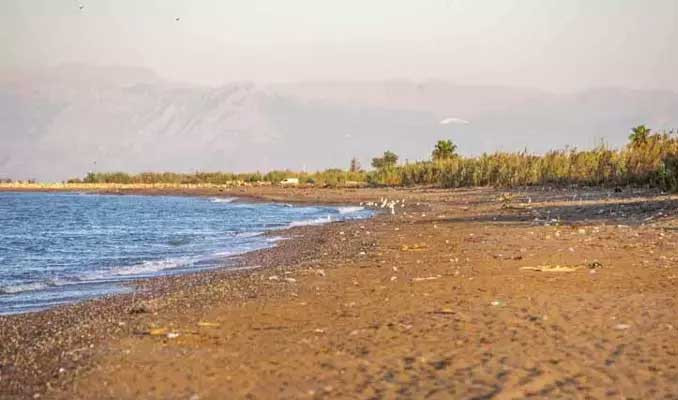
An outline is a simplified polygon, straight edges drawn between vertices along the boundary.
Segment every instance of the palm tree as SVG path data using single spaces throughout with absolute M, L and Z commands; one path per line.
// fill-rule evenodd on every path
M 651 132 L 651 130 L 643 125 L 641 125 L 636 127 L 632 128 L 632 132 L 629 136 L 629 141 L 630 139 L 632 147 L 636 147 L 647 143 L 649 137 Z
M 450 159 L 456 156 L 456 152 L 457 146 L 450 140 L 439 140 L 435 146 L 434 150 L 432 154 L 433 161 L 446 160 Z

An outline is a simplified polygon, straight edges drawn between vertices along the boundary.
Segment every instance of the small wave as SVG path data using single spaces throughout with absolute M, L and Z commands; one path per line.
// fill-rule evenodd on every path
M 345 206 L 343 207 L 337 207 L 337 211 L 341 214 L 348 214 L 358 212 L 364 210 L 364 207 L 358 206 Z
M 266 242 L 273 243 L 280 241 L 287 240 L 288 238 L 280 236 L 276 236 L 274 237 L 270 237 L 266 239 Z
M 213 203 L 230 203 L 237 199 L 232 197 L 223 198 L 219 198 L 215 197 L 216 198 L 212 198 L 209 200 Z
M 234 236 L 241 238 L 246 238 L 259 236 L 263 234 L 265 232 L 253 231 L 251 232 L 244 232 L 238 233 Z
M 34 282 L 30 283 L 26 283 L 6 286 L 0 288 L 0 294 L 16 294 L 26 292 L 41 290 L 47 288 L 49 285 L 43 282 Z
M 294 227 L 306 226 L 315 225 L 319 225 L 331 222 L 332 221 L 330 216 L 328 214 L 328 216 L 324 218 L 322 217 L 313 219 L 297 221 L 293 221 L 287 226 L 291 228 Z
M 149 261 L 145 261 L 141 263 L 125 267 L 120 267 L 110 271 L 110 275 L 115 276 L 143 275 L 156 273 L 164 270 L 173 269 L 188 266 L 193 264 L 193 260 L 183 257 L 185 258 L 172 258 L 160 260 Z
M 64 286 L 73 285 L 81 283 L 81 281 L 77 278 L 73 278 L 63 279 L 55 278 L 47 281 L 46 285 L 50 287 L 59 287 Z
M 79 279 L 70 280 L 66 280 L 58 278 L 48 279 L 39 282 L 23 283 L 0 287 L 0 294 L 16 294 L 26 292 L 38 291 L 53 288 L 65 286 L 76 285 L 82 283 Z

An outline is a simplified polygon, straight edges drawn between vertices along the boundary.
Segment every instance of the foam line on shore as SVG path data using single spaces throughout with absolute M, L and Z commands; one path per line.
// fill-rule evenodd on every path
M 224 198 L 218 197 L 214 197 L 210 199 L 210 202 L 215 203 L 230 203 L 238 199 L 234 197 L 228 197 Z

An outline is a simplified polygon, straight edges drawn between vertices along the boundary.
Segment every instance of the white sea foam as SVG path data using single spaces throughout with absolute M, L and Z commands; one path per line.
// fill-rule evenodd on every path
M 56 278 L 54 279 L 50 279 L 47 284 L 47 286 L 54 287 L 66 286 L 71 285 L 76 285 L 80 283 L 82 283 L 78 280 L 65 280 Z
M 234 236 L 241 238 L 246 238 L 258 236 L 262 235 L 265 232 L 254 231 L 252 232 L 244 232 L 238 233 Z
M 216 198 L 212 198 L 209 200 L 213 203 L 230 203 L 237 199 L 232 197 L 223 198 L 219 198 L 215 197 Z
M 194 263 L 193 259 L 186 257 L 182 257 L 178 258 L 170 258 L 161 260 L 147 261 L 143 261 L 142 263 L 129 266 L 121 267 L 112 270 L 106 275 L 117 276 L 123 276 L 140 275 L 153 274 L 165 270 L 178 268 L 188 266 Z
M 357 212 L 364 210 L 364 207 L 358 206 L 345 206 L 343 207 L 337 207 L 338 212 L 341 214 L 349 214 Z
M 31 283 L 27 283 L 11 285 L 0 287 L 0 294 L 15 294 L 25 292 L 40 290 L 47 288 L 49 285 L 43 282 L 33 282 Z
M 313 219 L 296 221 L 291 222 L 291 223 L 287 226 L 291 228 L 294 227 L 306 226 L 315 225 L 319 225 L 331 222 L 332 221 L 330 216 L 329 215 L 326 217 L 321 217 Z
M 80 279 L 70 280 L 65 280 L 56 278 L 54 279 L 48 279 L 38 282 L 22 283 L 0 287 L 0 294 L 15 294 L 34 291 L 38 291 L 46 289 L 65 286 L 76 285 L 83 283 Z

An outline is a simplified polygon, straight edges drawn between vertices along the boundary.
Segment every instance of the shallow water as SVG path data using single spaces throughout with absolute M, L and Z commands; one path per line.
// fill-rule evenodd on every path
M 263 236 L 264 232 L 288 227 L 325 223 L 333 221 L 370 217 L 371 211 L 359 207 L 295 206 L 279 204 L 245 203 L 232 199 L 167 196 L 104 195 L 69 193 L 0 193 L 0 315 L 40 310 L 56 305 L 128 290 L 121 282 L 139 278 L 181 273 L 212 268 L 228 264 L 228 257 L 275 245 L 277 237 Z

